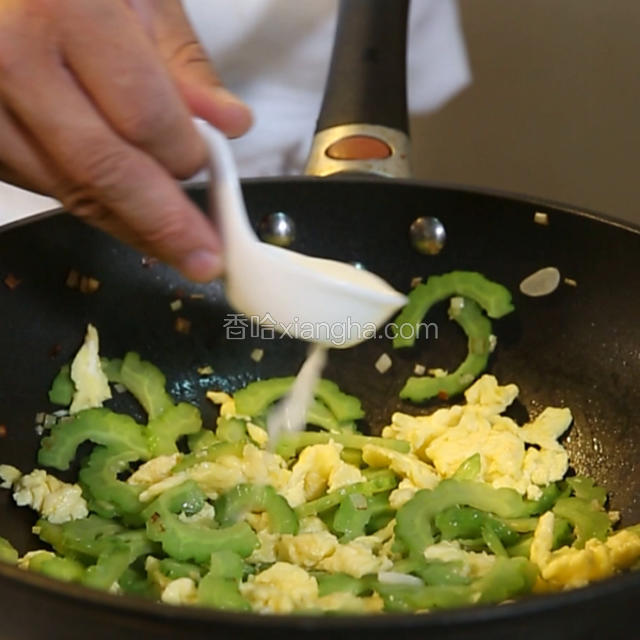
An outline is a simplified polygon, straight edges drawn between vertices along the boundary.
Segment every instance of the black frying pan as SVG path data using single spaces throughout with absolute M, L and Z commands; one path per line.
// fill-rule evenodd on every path
M 411 278 L 456 269 L 475 269 L 511 288 L 517 312 L 494 324 L 500 343 L 489 368 L 503 382 L 517 382 L 522 392 L 513 416 L 522 421 L 545 405 L 570 406 L 576 419 L 566 444 L 575 470 L 592 476 L 611 490 L 611 507 L 622 511 L 623 524 L 640 521 L 639 489 L 640 431 L 637 421 L 637 389 L 640 379 L 637 279 L 640 272 L 640 231 L 604 218 L 549 204 L 491 194 L 443 188 L 407 181 L 301 178 L 247 181 L 243 188 L 254 224 L 273 211 L 286 211 L 299 228 L 293 248 L 306 253 L 362 263 L 401 290 L 408 290 Z M 28 470 L 34 466 L 38 437 L 34 429 L 34 413 L 47 408 L 45 392 L 59 366 L 74 355 L 89 320 L 99 328 L 103 354 L 116 357 L 133 348 L 162 368 L 175 395 L 200 404 L 210 420 L 203 394 L 208 387 L 237 389 L 251 379 L 294 373 L 302 362 L 305 346 L 288 340 L 226 340 L 223 325 L 228 310 L 219 284 L 191 285 L 162 264 L 143 266 L 140 255 L 65 214 L 0 233 L 0 278 L 13 274 L 22 280 L 15 290 L 0 284 L 0 421 L 8 432 L 0 441 L 0 460 Z M 406 616 L 346 617 L 273 617 L 171 607 L 92 591 L 0 564 L 0 638 L 207 638 L 215 634 L 268 638 L 300 632 L 316 637 L 387 637 L 392 633 L 429 638 L 631 638 L 637 621 L 634 606 L 640 596 L 640 574 L 626 574 L 576 591 L 528 598 L 513 604 Z M 450 368 L 464 355 L 464 339 L 438 311 L 439 339 L 420 342 L 412 351 L 393 352 L 388 341 L 373 340 L 350 350 L 333 352 L 326 375 L 362 399 L 369 421 L 364 427 L 376 433 L 394 410 L 431 412 L 435 403 L 420 409 L 399 402 L 397 394 L 416 361 Z M 39 545 L 30 532 L 34 514 L 14 506 L 8 492 L 0 490 L 0 533 L 24 551 Z M 446 226 L 449 241 L 439 256 L 417 254 L 407 238 L 410 222 L 422 215 L 437 215 Z M 531 299 L 517 293 L 521 278 L 550 264 L 577 282 L 577 287 L 562 285 L 549 297 Z M 64 286 L 71 268 L 101 280 L 100 291 L 87 296 Z M 192 321 L 190 334 L 177 334 L 169 303 L 179 295 L 186 301 L 180 313 Z M 393 369 L 381 376 L 372 365 L 383 351 L 393 355 Z M 204 363 L 212 365 L 215 373 L 202 379 L 195 370 Z M 262 362 L 255 364 L 249 354 L 258 345 L 266 351 Z M 534 224 L 535 211 L 548 213 L 549 226 Z M 204 207 L 205 192 L 197 187 L 189 193 Z M 395 0 L 373 2 L 382 15 Z M 205 299 L 191 299 L 191 293 L 205 293 Z M 346 12 L 363 1 L 346 3 Z

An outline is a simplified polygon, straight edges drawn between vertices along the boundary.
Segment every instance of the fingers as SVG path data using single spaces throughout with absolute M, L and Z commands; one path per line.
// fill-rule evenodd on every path
M 246 104 L 222 86 L 213 66 L 190 24 L 180 2 L 176 0 L 154 0 L 151 22 L 153 35 L 157 47 L 164 59 L 173 79 L 189 107 L 194 114 L 204 119 L 230 137 L 240 136 L 250 128 L 253 118 L 250 110 Z
M 188 176 L 205 163 L 207 150 L 191 121 L 191 110 L 232 136 L 246 131 L 252 118 L 247 107 L 219 85 L 218 79 L 198 43 L 177 0 L 16 0 L 7 0 L 0 5 L 0 175 L 29 188 L 58 197 L 67 208 L 94 225 L 175 266 L 191 279 L 205 282 L 219 275 L 222 267 L 220 241 L 212 225 L 182 192 L 171 176 Z M 140 6 L 147 7 L 143 20 L 138 19 Z
M 48 195 L 73 193 L 74 188 L 65 176 L 56 169 L 45 153 L 20 124 L 4 109 L 0 107 L 0 138 L 4 143 L 0 148 L 0 179 L 20 187 Z M 88 216 L 88 221 L 94 225 L 141 250 L 149 250 L 143 244 L 140 238 L 116 217 L 100 206 L 97 202 L 91 203 L 87 201 L 84 208 L 92 207 L 93 215 Z
M 0 122 L 0 164 L 4 166 L 3 175 L 60 199 L 68 208 L 91 223 L 179 268 L 188 278 L 205 282 L 221 274 L 220 242 L 211 224 L 182 192 L 168 171 L 187 174 L 203 163 L 207 151 L 192 126 L 191 119 L 159 56 L 154 57 L 152 43 L 123 2 L 108 0 L 55 0 L 14 0 L 0 5 Z
M 93 0 L 81 11 L 61 11 L 58 17 L 61 50 L 66 63 L 79 83 L 114 130 L 135 146 L 151 154 L 176 177 L 185 178 L 194 174 L 206 162 L 206 148 L 191 122 L 190 113 L 147 34 L 124 3 L 111 0 Z
M 56 190 L 56 186 L 62 182 L 62 178 L 50 161 L 43 155 L 42 151 L 20 124 L 0 105 L 0 160 L 0 179 L 26 189 L 46 194 L 53 194 Z
M 49 182 L 54 195 L 77 215 L 174 265 L 190 278 L 199 281 L 207 281 L 219 275 L 221 270 L 220 242 L 212 227 L 199 210 L 191 203 L 165 169 L 146 153 L 128 144 L 108 126 L 66 68 L 48 59 L 32 65 L 29 79 L 21 82 L 19 78 L 2 86 L 5 102 L 32 136 L 35 144 L 53 164 L 62 179 L 33 172 L 36 177 Z

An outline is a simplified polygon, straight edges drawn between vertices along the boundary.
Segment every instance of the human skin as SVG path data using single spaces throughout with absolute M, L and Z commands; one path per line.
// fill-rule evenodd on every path
M 206 164 L 206 148 L 191 122 L 194 115 L 204 119 L 232 138 L 249 129 L 252 117 L 248 107 L 223 87 L 177 0 L 0 0 L 0 179 L 58 198 L 73 214 L 145 252 L 166 261 L 194 281 L 209 281 L 223 271 L 219 237 L 213 227 L 184 194 L 174 179 L 189 177 Z

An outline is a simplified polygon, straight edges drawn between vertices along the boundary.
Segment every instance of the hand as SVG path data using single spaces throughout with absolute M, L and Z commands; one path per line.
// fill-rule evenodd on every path
M 250 109 L 222 87 L 177 0 L 0 0 L 0 178 L 58 198 L 73 213 L 124 241 L 175 266 L 191 279 L 205 282 L 221 273 L 220 240 L 210 224 L 185 195 L 173 178 L 187 178 L 205 165 L 206 150 L 190 119 L 197 114 L 230 136 L 242 135 L 251 125 Z

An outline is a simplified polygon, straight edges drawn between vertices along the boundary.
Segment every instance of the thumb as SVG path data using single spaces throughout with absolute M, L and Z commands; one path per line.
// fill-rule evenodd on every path
M 252 115 L 248 106 L 232 93 L 223 87 L 213 65 L 193 29 L 179 0 L 156 0 L 151 3 L 152 11 L 152 29 L 155 42 L 180 93 L 193 114 L 207 121 L 230 137 L 236 137 L 245 133 L 252 125 Z

